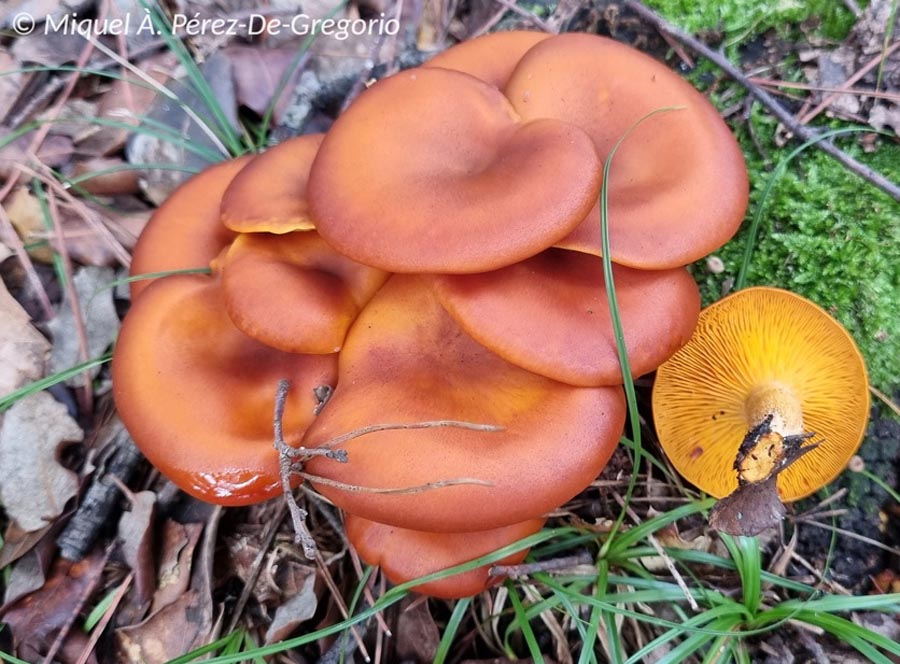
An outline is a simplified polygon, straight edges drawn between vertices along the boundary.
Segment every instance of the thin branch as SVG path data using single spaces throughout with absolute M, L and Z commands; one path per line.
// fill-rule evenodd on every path
M 394 423 L 370 425 L 353 430 L 322 443 L 322 447 L 331 447 L 342 444 L 356 438 L 372 433 L 389 430 L 407 430 L 450 427 L 487 432 L 497 432 L 505 430 L 500 426 L 453 420 L 436 420 L 408 423 Z
M 579 554 L 531 563 L 527 563 L 516 565 L 495 565 L 490 568 L 488 573 L 490 577 L 502 576 L 514 580 L 529 576 L 535 573 L 567 570 L 584 565 L 590 565 L 595 561 L 586 551 Z
M 818 135 L 817 131 L 801 123 L 770 94 L 756 85 L 723 55 L 664 19 L 637 0 L 625 0 L 626 6 L 654 26 L 658 30 L 673 37 L 707 58 L 745 88 L 759 101 L 796 137 L 805 142 L 815 139 Z M 900 187 L 873 169 L 855 159 L 829 141 L 818 141 L 815 146 L 835 159 L 849 170 L 881 189 L 896 200 L 900 202 Z
M 491 482 L 474 478 L 460 478 L 445 480 L 440 480 L 419 485 L 397 488 L 378 488 L 353 485 L 295 470 L 303 478 L 312 482 L 350 492 L 384 495 L 403 495 L 421 493 L 427 491 L 451 486 L 466 485 L 489 486 L 496 486 Z

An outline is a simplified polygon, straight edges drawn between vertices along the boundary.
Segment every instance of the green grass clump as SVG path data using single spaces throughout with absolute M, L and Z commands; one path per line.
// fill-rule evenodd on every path
M 900 388 L 898 361 L 900 352 L 900 256 L 900 204 L 812 147 L 792 160 L 765 202 L 748 274 L 748 285 L 770 285 L 785 288 L 811 299 L 831 313 L 850 331 L 865 357 L 873 385 L 890 395 Z M 700 263 L 696 268 L 705 305 L 721 297 L 725 286 L 737 276 L 748 237 L 748 222 L 734 239 L 717 253 L 726 266 L 724 274 L 708 274 Z M 887 140 L 868 156 L 856 147 L 857 138 L 852 136 L 835 139 L 849 152 L 894 181 L 900 181 L 900 146 Z M 751 213 L 756 210 L 771 172 L 748 138 L 742 137 L 751 180 Z M 779 148 L 764 144 L 770 164 L 778 164 L 796 145 Z M 757 137 L 771 136 L 774 128 L 770 120 L 753 117 Z

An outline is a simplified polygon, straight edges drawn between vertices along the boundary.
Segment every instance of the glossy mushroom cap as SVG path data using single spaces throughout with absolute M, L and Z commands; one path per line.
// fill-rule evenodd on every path
M 663 269 L 686 265 L 725 243 L 738 230 L 748 202 L 748 177 L 740 147 L 717 111 L 698 91 L 663 64 L 630 47 L 602 37 L 575 33 L 557 36 L 535 45 L 523 56 L 505 88 L 506 95 L 523 119 L 554 118 L 575 124 L 590 134 L 603 161 L 618 140 L 643 117 L 661 108 L 677 106 L 681 109 L 661 112 L 642 122 L 623 142 L 613 158 L 609 186 L 609 216 L 612 259 L 619 264 L 646 269 Z M 574 234 L 556 246 L 600 254 L 599 215 L 595 207 Z
M 622 384 L 622 374 L 605 290 L 602 261 L 597 256 L 559 249 L 550 249 L 532 258 L 496 271 L 473 275 L 442 275 L 435 278 L 436 291 L 443 305 L 459 325 L 477 341 L 510 362 L 544 376 L 574 385 L 587 386 Z M 684 268 L 661 271 L 644 271 L 613 265 L 614 280 L 632 373 L 637 376 L 650 372 L 689 340 L 701 308 L 697 284 Z
M 235 325 L 246 334 L 270 346 L 287 352 L 328 354 L 339 351 L 347 331 L 358 312 L 387 279 L 388 273 L 358 263 L 337 253 L 314 231 L 277 235 L 266 233 L 241 234 L 229 249 L 222 266 L 222 281 L 227 311 Z
M 304 438 L 304 446 L 320 446 L 339 435 L 374 424 L 453 420 L 504 427 L 502 431 L 489 432 L 450 427 L 370 433 L 338 446 L 348 452 L 348 464 L 315 458 L 305 466 L 311 474 L 362 487 L 401 489 L 432 483 L 467 478 L 489 483 L 445 486 L 412 493 L 386 495 L 339 489 L 312 480 L 316 489 L 346 511 L 374 521 L 410 529 L 443 532 L 487 530 L 539 517 L 569 499 L 589 484 L 606 464 L 621 435 L 626 411 L 621 387 L 575 388 L 520 369 L 483 348 L 461 330 L 445 312 L 422 277 L 395 274 L 358 316 L 340 353 L 338 387 Z
M 589 210 L 600 188 L 600 163 L 589 136 L 575 126 L 554 120 L 522 123 L 504 96 L 495 88 L 466 74 L 437 68 L 409 70 L 379 81 L 360 95 L 330 129 L 313 164 L 306 191 L 317 230 L 336 250 L 362 263 L 390 271 L 423 273 L 476 272 L 502 267 L 537 253 L 570 233 Z
M 159 272 L 208 267 L 210 263 L 235 238 L 235 233 L 224 227 L 219 221 L 219 203 L 225 190 L 238 172 L 250 162 L 251 157 L 247 156 L 213 165 L 186 181 L 157 209 L 144 229 L 133 251 L 130 274 L 134 276 Z M 130 289 L 133 300 L 155 280 L 147 279 L 131 282 Z
M 249 338 L 234 327 L 226 313 L 218 280 L 204 275 L 176 275 L 156 282 L 135 301 L 121 328 L 112 362 L 113 392 L 119 414 L 140 449 L 157 468 L 183 490 L 204 501 L 227 505 L 245 505 L 268 499 L 280 491 L 279 463 L 273 444 L 273 409 L 278 380 L 285 378 L 294 383 L 286 405 L 284 427 L 287 443 L 296 444 L 314 417 L 314 387 L 335 384 L 337 359 L 335 355 L 297 355 L 280 352 Z
M 247 233 L 252 232 L 285 233 L 297 230 L 311 230 L 314 226 L 310 217 L 306 196 L 306 186 L 310 168 L 323 138 L 324 134 L 312 134 L 289 139 L 267 150 L 254 158 L 229 185 L 221 199 L 221 222 L 232 231 Z
M 437 67 L 466 73 L 500 89 L 504 87 L 518 62 L 531 47 L 551 37 L 548 33 L 516 30 L 495 32 L 462 42 L 440 53 L 424 64 L 423 67 Z
M 545 519 L 534 519 L 486 531 L 458 533 L 436 533 L 411 530 L 378 523 L 347 513 L 345 524 L 348 538 L 366 563 L 380 566 L 391 583 L 401 584 L 481 557 L 539 531 L 544 523 Z M 426 595 L 447 599 L 455 599 L 474 595 L 499 582 L 500 578 L 491 578 L 488 573 L 491 565 L 514 565 L 522 562 L 529 551 L 525 549 L 489 565 L 415 586 L 415 591 Z
M 654 420 L 660 443 L 677 470 L 688 480 L 717 499 L 730 494 L 738 487 L 733 465 L 739 447 L 748 430 L 772 412 L 780 426 L 773 427 L 780 435 L 791 435 L 803 430 L 815 432 L 819 446 L 778 475 L 778 490 L 783 501 L 793 501 L 811 494 L 838 476 L 857 449 L 864 435 L 869 411 L 869 395 L 865 364 L 849 333 L 819 306 L 793 293 L 779 289 L 762 287 L 740 290 L 703 310 L 692 340 L 659 368 L 653 392 Z

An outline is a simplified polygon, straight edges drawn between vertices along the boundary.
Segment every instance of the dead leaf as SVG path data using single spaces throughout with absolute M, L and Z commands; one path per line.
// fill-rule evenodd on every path
M 7 213 L 12 224 L 18 234 L 26 245 L 33 245 L 28 252 L 33 258 L 42 262 L 49 263 L 53 261 L 53 251 L 46 241 L 47 230 L 44 224 L 44 213 L 40 202 L 36 196 L 32 195 L 26 186 L 20 186 L 11 195 L 7 207 Z
M 162 550 L 159 557 L 158 576 L 158 587 L 154 595 L 150 611 L 154 613 L 172 603 L 186 591 L 190 582 L 194 552 L 203 530 L 203 524 L 197 523 L 183 524 L 168 520 L 164 525 L 161 541 Z
M 167 163 L 200 171 L 210 163 L 185 146 L 204 147 L 214 154 L 225 156 L 200 125 L 184 109 L 191 108 L 200 119 L 215 128 L 210 110 L 197 94 L 190 87 L 179 81 L 174 81 L 167 86 L 178 98 L 177 102 L 163 94 L 158 94 L 147 115 L 160 124 L 170 128 L 181 138 L 177 141 L 162 140 L 158 135 L 138 132 L 129 141 L 126 147 L 127 160 L 134 165 L 157 163 Z M 237 128 L 237 105 L 230 61 L 220 53 L 215 53 L 203 63 L 201 70 L 227 120 L 233 127 Z M 151 169 L 144 172 L 141 182 L 145 195 L 156 205 L 161 204 L 180 183 L 187 179 L 189 173 L 178 170 L 165 170 Z
M 83 267 L 76 270 L 73 280 L 73 285 L 78 297 L 86 336 L 88 357 L 93 358 L 102 354 L 112 343 L 117 336 L 120 322 L 113 301 L 113 291 L 109 286 L 115 279 L 115 273 L 111 268 L 93 267 Z M 47 323 L 54 341 L 50 361 L 50 373 L 56 373 L 67 369 L 82 361 L 78 337 L 75 327 L 75 315 L 71 301 L 66 297 L 55 318 Z M 71 386 L 83 384 L 82 373 L 66 381 Z M 99 366 L 89 371 L 92 378 L 101 370 Z
M 31 325 L 29 316 L 9 293 L 4 283 L 0 282 L 0 396 L 6 395 L 21 387 L 42 377 L 50 348 L 50 342 Z
M 67 501 L 77 493 L 79 483 L 75 474 L 58 463 L 58 450 L 62 444 L 83 440 L 83 431 L 68 414 L 65 407 L 46 392 L 37 392 L 21 399 L 6 412 L 0 431 L 0 500 L 8 514 L 26 531 L 41 529 L 61 514 Z
M 308 567 L 308 573 L 300 590 L 280 606 L 276 611 L 272 623 L 266 633 L 265 644 L 275 643 L 288 637 L 300 625 L 314 616 L 318 605 L 318 600 L 315 590 L 316 572 L 314 568 Z
M 0 179 L 19 176 L 20 171 L 15 168 L 16 164 L 28 163 L 33 160 L 25 154 L 29 146 L 34 134 L 30 133 L 13 140 L 0 151 Z M 70 160 L 73 150 L 72 140 L 66 137 L 50 134 L 44 140 L 37 152 L 37 158 L 42 164 L 51 168 L 57 168 L 65 164 Z M 4 140 L 11 131 L 6 127 L 0 127 L 0 141 Z
M 198 592 L 192 590 L 183 594 L 174 602 L 151 616 L 140 624 L 116 630 L 119 652 L 118 662 L 141 664 L 161 664 L 205 644 L 211 628 L 211 614 L 207 609 L 207 605 Z
M 131 169 L 121 169 L 127 165 L 123 159 L 96 157 L 82 161 L 76 161 L 73 167 L 72 175 L 77 178 L 86 177 L 77 183 L 78 188 L 96 196 L 114 196 L 131 194 L 139 192 L 138 171 Z
M 94 0 L 5 0 L 3 6 L 0 10 L 0 28 L 13 28 L 11 21 L 18 13 L 27 13 L 42 20 L 48 16 L 58 17 L 70 12 L 84 9 L 93 4 Z
M 48 67 L 57 67 L 62 65 L 75 63 L 83 52 L 87 43 L 81 35 L 62 31 L 57 31 L 50 34 L 44 34 L 44 29 L 37 29 L 29 35 L 17 37 L 12 46 L 11 51 L 16 60 L 27 65 L 40 65 Z
M 18 99 L 21 89 L 23 74 L 13 72 L 20 67 L 5 48 L 0 47 L 0 72 L 5 72 L 0 78 L 0 110 L 0 122 L 4 122 L 8 109 L 12 109 L 14 102 Z
M 102 120 L 134 126 L 140 125 L 140 117 L 146 113 L 156 97 L 157 92 L 145 82 L 128 71 L 122 73 L 121 78 L 114 81 L 107 92 L 105 92 L 98 103 L 97 117 Z M 117 152 L 125 146 L 130 130 L 108 125 L 97 125 L 95 133 L 78 143 L 78 151 L 81 155 L 101 157 Z M 142 60 L 140 69 L 151 78 L 166 86 L 178 61 L 172 51 L 166 50 L 165 52 Z
M 277 48 L 269 49 L 245 46 L 232 46 L 221 51 L 232 63 L 237 103 L 250 109 L 262 117 L 267 112 L 275 95 L 279 95 L 273 114 L 274 123 L 279 123 L 283 112 L 290 100 L 291 93 L 301 68 L 297 66 L 282 90 L 280 89 L 282 78 L 297 56 L 297 48 Z
M 409 597 L 403 600 L 397 620 L 396 637 L 396 657 L 402 661 L 421 662 L 429 662 L 433 661 L 440 642 L 440 632 L 429 609 L 429 604 L 416 597 Z
M 19 527 L 15 522 L 11 520 L 3 535 L 3 547 L 0 553 L 0 568 L 5 568 L 23 556 L 27 554 L 42 542 L 44 537 L 52 526 L 48 526 L 36 531 L 26 531 Z
M 46 583 L 46 575 L 50 568 L 56 552 L 56 547 L 52 537 L 42 537 L 48 533 L 47 530 L 39 531 L 41 538 L 32 543 L 32 547 L 11 567 L 4 594 L 4 605 L 9 605 L 24 596 L 41 588 Z
M 38 590 L 18 600 L 5 611 L 3 619 L 12 634 L 19 656 L 29 661 L 41 661 L 61 630 L 70 625 L 98 582 L 106 561 L 106 556 L 101 550 L 80 562 L 73 563 L 59 558 L 55 563 L 46 583 Z
M 123 513 L 119 523 L 118 535 L 124 560 L 134 572 L 136 600 L 139 607 L 148 607 L 156 586 L 156 571 L 154 563 L 153 540 L 153 531 L 156 501 L 156 493 L 149 491 L 142 491 L 131 496 L 131 510 Z

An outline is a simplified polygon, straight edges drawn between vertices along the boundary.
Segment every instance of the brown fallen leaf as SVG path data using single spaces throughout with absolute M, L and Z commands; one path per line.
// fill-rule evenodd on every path
M 130 495 L 131 509 L 123 513 L 119 523 L 118 536 L 125 561 L 134 573 L 135 604 L 145 609 L 149 606 L 156 586 L 156 571 L 154 561 L 154 543 L 153 530 L 155 522 L 156 493 L 149 491 L 143 491 Z
M 110 268 L 88 266 L 79 268 L 75 272 L 72 282 L 78 298 L 87 346 L 88 358 L 98 357 L 109 347 L 117 336 L 120 323 L 113 301 L 113 291 L 110 285 L 115 279 L 115 272 Z M 56 316 L 48 324 L 54 341 L 51 354 L 49 372 L 54 373 L 66 370 L 82 361 L 73 305 L 68 296 L 63 302 Z M 84 385 L 83 377 L 81 373 L 65 381 L 69 386 Z M 92 378 L 101 370 L 99 366 L 89 371 Z
M 307 567 L 308 573 L 299 592 L 290 597 L 276 610 L 272 623 L 266 633 L 265 640 L 266 645 L 277 642 L 286 638 L 304 622 L 312 618 L 316 611 L 318 604 L 318 599 L 315 589 L 316 573 L 315 568 Z
M 282 79 L 297 56 L 297 48 L 274 48 L 270 49 L 246 46 L 230 46 L 221 52 L 231 61 L 235 85 L 235 90 L 237 103 L 250 109 L 262 117 L 267 112 L 275 96 L 279 94 L 273 113 L 274 123 L 279 123 L 283 113 L 290 100 L 291 92 L 302 67 L 297 66 L 281 90 Z
M 9 293 L 4 284 L 0 280 L 0 396 L 6 395 L 21 387 L 42 377 L 44 372 L 50 349 L 50 344 L 46 338 L 31 325 L 29 316 Z
M 81 161 L 76 161 L 73 166 L 73 175 L 77 178 L 88 178 L 80 180 L 77 185 L 78 188 L 96 196 L 114 196 L 132 194 L 139 192 L 139 174 L 137 170 L 116 170 L 128 165 L 123 159 L 96 157 Z
M 402 602 L 397 620 L 395 649 L 397 659 L 402 661 L 425 662 L 433 661 L 440 642 L 440 632 L 431 613 L 428 603 L 422 601 L 417 597 L 408 597 Z
M 0 152 L 0 179 L 4 179 L 18 176 L 20 172 L 14 165 L 31 162 L 26 153 L 33 138 L 33 133 L 28 133 L 5 145 Z M 73 145 L 71 139 L 51 133 L 45 139 L 37 151 L 37 158 L 44 165 L 51 168 L 57 168 L 67 163 L 73 152 Z M 0 126 L 0 141 L 4 141 L 10 132 L 9 128 Z
M 192 590 L 181 595 L 176 601 L 157 612 L 140 624 L 115 630 L 119 654 L 115 661 L 125 664 L 163 664 L 176 657 L 205 644 L 210 633 L 212 622 L 206 603 L 199 592 Z
M 140 117 L 146 113 L 156 97 L 156 91 L 145 82 L 132 73 L 125 71 L 100 98 L 97 109 L 97 117 L 102 120 L 133 126 L 140 124 Z M 119 151 L 124 147 L 131 130 L 106 124 L 98 126 L 96 132 L 78 143 L 78 151 L 80 155 L 99 157 L 106 156 Z M 142 59 L 140 69 L 158 83 L 167 84 L 171 77 L 177 61 L 173 53 L 168 50 L 163 53 Z
M 191 581 L 193 555 L 204 528 L 202 523 L 192 523 L 182 524 L 168 519 L 164 525 L 161 537 L 161 549 L 158 568 L 158 586 L 153 597 L 150 613 L 154 613 L 171 604 L 187 590 Z
M 155 122 L 170 128 L 179 140 L 162 139 L 157 133 L 136 132 L 126 145 L 126 155 L 129 162 L 134 165 L 166 163 L 197 171 L 209 166 L 209 162 L 188 148 L 204 147 L 213 155 L 227 157 L 221 146 L 217 146 L 208 132 L 220 129 L 214 126 L 204 129 L 194 117 L 204 118 L 210 124 L 213 116 L 207 105 L 191 87 L 180 81 L 173 81 L 168 84 L 168 89 L 177 96 L 178 102 L 163 94 L 157 96 L 146 115 Z M 218 52 L 211 55 L 201 67 L 204 78 L 208 81 L 215 98 L 231 127 L 238 128 L 237 107 L 230 60 Z M 144 171 L 140 182 L 145 195 L 156 205 L 161 204 L 179 184 L 189 177 L 190 173 L 184 170 L 162 169 L 149 169 Z M 197 115 L 193 117 L 185 109 L 189 109 Z
M 45 583 L 55 555 L 56 548 L 52 537 L 42 537 L 47 534 L 46 530 L 36 531 L 41 535 L 40 539 L 33 541 L 29 550 L 12 565 L 8 576 L 3 600 L 4 605 L 8 605 L 22 597 L 41 588 Z M 4 553 L 9 543 L 8 539 L 4 544 Z
M 27 661 L 41 661 L 53 644 L 62 629 L 68 629 L 77 618 L 80 610 L 95 588 L 105 565 L 106 556 L 102 551 L 98 551 L 76 564 L 59 558 L 48 576 L 48 580 L 40 589 L 21 598 L 4 610 L 3 619 L 12 634 L 17 655 Z M 80 629 L 73 629 L 73 634 L 84 636 Z
M 9 516 L 24 530 L 37 530 L 45 526 L 61 514 L 66 504 L 77 492 L 79 484 L 76 474 L 60 465 L 58 461 L 59 448 L 64 444 L 83 440 L 83 433 L 79 426 L 68 414 L 65 407 L 46 392 L 37 392 L 19 400 L 6 412 L 0 430 L 0 500 Z
M 4 122 L 8 109 L 12 109 L 15 102 L 19 97 L 23 77 L 23 73 L 12 73 L 20 67 L 4 47 L 0 47 L 0 72 L 4 72 L 4 76 L 0 76 L 0 123 Z

